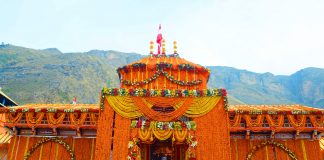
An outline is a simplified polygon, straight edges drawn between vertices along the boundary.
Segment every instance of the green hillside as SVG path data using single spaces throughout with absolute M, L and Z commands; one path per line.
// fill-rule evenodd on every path
M 118 77 L 116 73 L 116 68 L 139 59 L 144 56 L 136 53 L 124 53 L 111 50 L 107 51 L 97 50 L 93 50 L 88 52 L 72 53 L 62 53 L 57 49 L 53 48 L 42 50 L 31 49 L 10 45 L 0 45 L 0 85 L 3 91 L 20 104 L 31 103 L 71 103 L 73 97 L 77 97 L 78 103 L 97 103 L 99 100 L 99 95 L 101 88 L 110 82 L 110 87 L 119 87 Z M 270 73 L 260 74 L 228 67 L 214 66 L 210 66 L 211 72 L 209 87 L 220 87 L 225 88 L 229 91 L 230 104 L 237 104 L 243 103 L 254 104 L 277 104 L 298 103 L 318 107 L 324 107 L 324 69 L 316 68 L 307 68 L 299 71 L 289 76 L 276 76 Z

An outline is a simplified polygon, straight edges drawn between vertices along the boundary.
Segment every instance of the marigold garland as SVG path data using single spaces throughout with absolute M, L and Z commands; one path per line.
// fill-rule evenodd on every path
M 287 115 L 287 117 L 289 121 L 289 122 L 292 126 L 296 128 L 300 127 L 304 127 L 305 125 L 306 120 L 306 116 L 304 115 L 296 115 L 297 119 L 295 119 L 295 115 Z
M 30 127 L 34 126 L 38 124 L 42 121 L 45 114 L 46 113 L 41 112 L 37 113 L 30 112 L 26 113 L 25 112 L 27 123 L 27 125 Z
M 50 127 L 55 128 L 57 127 L 57 125 L 61 124 L 63 121 L 66 115 L 66 113 L 49 113 L 45 114 L 47 115 L 48 124 L 50 124 Z M 56 116 L 57 118 L 54 117 Z
M 257 145 L 253 146 L 251 151 L 247 154 L 246 160 L 252 160 L 252 158 L 255 152 L 256 152 L 260 149 L 268 145 L 273 145 L 279 148 L 287 153 L 290 158 L 294 160 L 298 160 L 298 159 L 295 153 L 289 149 L 289 148 L 278 142 L 272 141 L 266 141 L 264 142 L 263 142 Z

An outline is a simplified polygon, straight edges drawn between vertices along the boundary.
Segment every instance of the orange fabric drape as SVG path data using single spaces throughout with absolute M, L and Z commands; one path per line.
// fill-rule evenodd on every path
M 112 108 L 109 105 L 109 104 L 105 98 L 104 102 L 105 108 L 102 112 L 101 110 L 98 121 L 97 133 L 96 140 L 95 159 L 98 160 L 105 160 L 110 159 L 111 150 L 112 132 L 112 126 L 114 113 Z
M 205 115 L 194 119 L 197 125 L 196 133 L 195 134 L 197 138 L 198 143 L 197 150 L 197 159 L 202 160 L 226 160 L 230 159 L 231 155 L 231 151 L 229 150 L 230 146 L 230 136 L 228 119 L 228 115 L 224 108 L 224 104 L 222 98 L 211 111 Z
M 191 103 L 193 99 L 194 98 L 186 98 L 184 102 L 179 108 L 172 112 L 168 113 L 160 113 L 153 110 L 148 107 L 147 106 L 144 101 L 141 97 L 133 97 L 133 99 L 135 103 L 138 107 L 141 113 L 142 113 L 149 118 L 154 120 L 161 121 L 171 121 L 178 118 L 183 115 Z
M 112 154 L 113 160 L 124 160 L 127 158 L 128 152 L 128 143 L 130 139 L 130 128 L 131 120 L 123 117 L 117 114 L 116 113 L 115 122 L 114 134 L 113 143 L 113 156 Z

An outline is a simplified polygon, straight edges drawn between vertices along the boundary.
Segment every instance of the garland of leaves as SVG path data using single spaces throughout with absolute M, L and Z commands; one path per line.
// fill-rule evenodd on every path
M 152 121 L 144 119 L 141 119 L 137 120 L 132 120 L 131 124 L 131 128 L 149 129 L 156 128 L 162 130 L 185 130 L 183 129 L 192 130 L 196 130 L 196 125 L 195 121 L 185 121 L 167 122 L 160 122 Z
M 197 85 L 203 82 L 201 81 L 203 80 L 198 80 L 188 81 L 186 82 L 182 80 L 177 80 L 171 75 L 165 71 L 160 69 L 157 69 L 153 76 L 142 81 L 138 81 L 132 82 L 129 80 L 124 80 L 121 82 L 125 85 L 130 86 L 140 86 L 148 84 L 155 80 L 161 75 L 165 76 L 167 79 L 173 83 L 183 86 L 192 86 Z
M 39 141 L 28 151 L 27 152 L 24 156 L 24 160 L 28 160 L 29 158 L 36 149 L 40 146 L 47 143 L 47 142 L 51 142 L 50 141 L 58 143 L 64 147 L 68 151 L 70 156 L 70 160 L 75 160 L 75 158 L 74 151 L 73 151 L 71 146 L 69 144 L 62 140 L 57 137 L 53 137 L 49 138 L 45 137 L 43 138 Z
M 248 154 L 246 158 L 246 160 L 252 160 L 252 158 L 255 152 L 264 147 L 267 145 L 274 145 L 287 153 L 291 159 L 295 160 L 299 160 L 298 159 L 294 152 L 289 149 L 289 148 L 285 146 L 281 143 L 273 141 L 265 141 L 260 144 L 253 146 L 251 151 Z

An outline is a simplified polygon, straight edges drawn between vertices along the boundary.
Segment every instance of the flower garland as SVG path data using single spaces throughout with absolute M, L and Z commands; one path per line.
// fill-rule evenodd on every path
M 103 87 L 102 92 L 103 97 L 106 96 L 130 96 L 151 97 L 200 97 L 209 96 L 207 97 L 216 96 L 221 96 L 226 97 L 227 93 L 225 89 L 217 89 L 191 90 L 181 90 L 175 89 L 177 90 L 163 89 L 156 89 L 158 90 L 152 89 L 143 89 L 141 88 L 137 89 L 111 88 L 104 88 Z
M 28 151 L 27 152 L 24 156 L 24 160 L 28 160 L 29 158 L 36 149 L 42 145 L 46 143 L 51 141 L 54 142 L 59 143 L 61 145 L 69 152 L 70 156 L 70 160 L 75 160 L 75 158 L 74 151 L 73 151 L 71 146 L 69 144 L 62 140 L 57 137 L 55 137 L 49 138 L 45 137 L 43 138 L 39 141 Z
M 298 160 L 296 154 L 287 147 L 282 144 L 278 142 L 272 141 L 265 141 L 260 144 L 253 146 L 251 151 L 248 154 L 246 158 L 246 160 L 252 160 L 252 158 L 255 152 L 264 147 L 267 145 L 273 145 L 286 152 L 290 158 L 294 160 Z
M 130 86 L 140 86 L 148 84 L 155 80 L 161 75 L 165 76 L 167 79 L 173 83 L 183 86 L 192 86 L 197 85 L 202 83 L 202 80 L 185 81 L 181 80 L 177 80 L 171 75 L 165 71 L 161 69 L 157 69 L 152 77 L 146 79 L 142 81 L 138 81 L 132 82 L 129 80 L 124 80 L 121 82 L 125 85 Z M 158 63 L 157 65 L 159 65 Z
M 189 147 L 188 148 L 186 152 L 186 158 L 189 159 L 196 159 L 196 155 L 195 151 L 198 144 L 198 143 L 197 139 L 193 136 L 189 134 L 187 138 L 186 137 L 186 141 Z
M 76 113 L 74 112 L 81 113 L 98 113 L 98 110 L 95 108 L 73 108 L 72 109 L 73 106 L 67 106 L 70 107 L 72 108 L 69 108 L 63 109 L 59 108 L 54 108 L 50 107 L 46 108 L 28 108 L 28 106 L 25 107 L 27 108 L 10 108 L 3 110 L 2 109 L 3 113 L 33 113 L 31 112 L 36 113 L 42 112 L 45 113 Z
M 139 141 L 137 138 L 131 138 L 133 139 L 129 141 L 128 144 L 128 153 L 127 160 L 136 160 L 141 158 L 139 158 L 140 156 L 139 147 L 137 145 Z
M 196 130 L 196 123 L 193 121 L 182 121 L 170 122 L 152 121 L 144 119 L 141 119 L 137 120 L 132 120 L 131 124 L 131 128 L 149 129 L 153 129 L 154 128 L 162 130 L 183 130 L 185 129 L 190 130 Z

